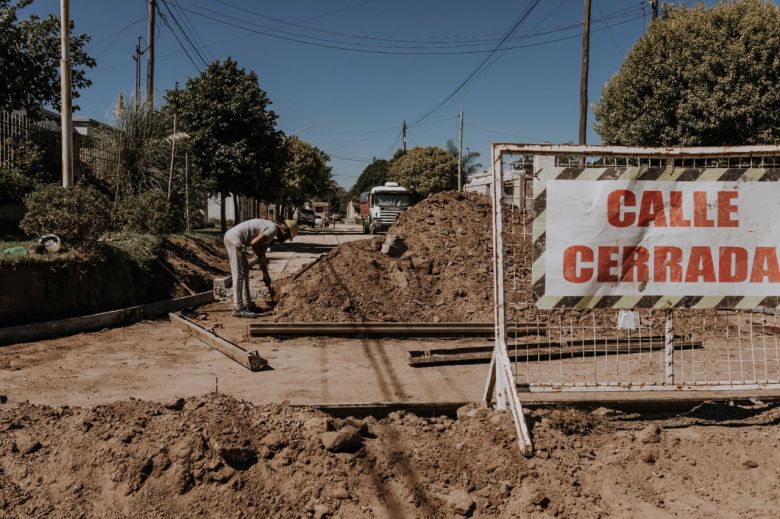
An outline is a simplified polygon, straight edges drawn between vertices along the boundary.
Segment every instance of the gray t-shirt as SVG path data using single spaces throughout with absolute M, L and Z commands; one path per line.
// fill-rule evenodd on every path
M 277 235 L 277 227 L 275 223 L 271 221 L 263 219 L 250 219 L 239 224 L 228 230 L 225 234 L 225 239 L 237 246 L 242 245 L 249 246 L 252 240 L 259 234 L 261 234 L 272 239 Z

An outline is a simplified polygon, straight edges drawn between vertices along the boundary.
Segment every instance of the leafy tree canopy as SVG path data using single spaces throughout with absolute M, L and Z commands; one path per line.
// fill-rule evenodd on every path
M 437 192 L 453 189 L 457 186 L 457 159 L 445 150 L 438 147 L 415 147 L 392 161 L 389 167 L 389 178 L 397 182 L 419 196 L 424 197 Z
M 59 71 L 60 49 L 60 19 L 50 14 L 45 20 L 33 15 L 21 21 L 18 16 L 19 11 L 30 5 L 34 0 L 0 0 L 0 79 L 0 107 L 7 109 L 25 109 L 30 116 L 35 117 L 43 106 L 50 105 L 56 110 L 60 110 L 60 78 Z M 71 35 L 70 48 L 72 72 L 73 98 L 79 97 L 79 90 L 90 86 L 91 82 L 86 76 L 86 69 L 95 66 L 96 62 L 85 52 L 84 47 L 91 40 L 88 34 Z M 74 26 L 71 22 L 71 32 Z M 74 104 L 74 110 L 79 109 Z
M 389 161 L 379 159 L 373 162 L 366 167 L 356 181 L 350 191 L 350 196 L 356 200 L 358 200 L 361 193 L 367 191 L 376 186 L 382 185 L 387 181 L 388 175 Z
M 285 164 L 282 175 L 282 187 L 281 198 L 284 202 L 293 206 L 299 206 L 311 198 L 324 198 L 336 187 L 331 176 L 331 167 L 327 164 L 330 159 L 328 155 L 309 143 L 302 140 L 295 136 L 285 138 Z
M 205 176 L 209 177 L 212 193 L 233 193 L 256 197 L 267 200 L 273 197 L 278 186 L 278 180 L 271 172 L 280 170 L 282 154 L 282 133 L 276 129 L 276 115 L 270 108 L 271 102 L 266 93 L 260 88 L 257 75 L 239 67 L 236 61 L 229 58 L 224 61 L 215 61 L 198 76 L 189 78 L 183 90 L 172 90 L 167 92 L 166 99 L 176 114 L 178 126 L 191 136 L 190 144 L 194 158 Z
M 671 7 L 650 26 L 649 30 L 632 48 L 618 72 L 605 86 L 600 101 L 595 105 L 596 129 L 605 143 L 619 145 L 730 145 L 778 143 L 780 137 L 780 9 L 771 2 L 728 0 L 711 7 L 699 5 L 693 8 Z

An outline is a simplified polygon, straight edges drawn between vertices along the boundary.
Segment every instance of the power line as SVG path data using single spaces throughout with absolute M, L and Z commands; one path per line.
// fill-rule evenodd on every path
M 159 15 L 164 24 L 168 27 L 171 32 L 182 50 L 186 55 L 196 70 L 200 73 L 201 69 L 183 43 L 176 32 L 171 26 L 168 22 L 166 18 L 160 10 Z
M 343 160 L 355 162 L 366 163 L 370 163 L 373 161 L 366 159 L 360 159 L 343 156 L 331 153 L 326 153 L 331 157 L 332 157 Z
M 611 27 L 610 27 L 609 23 L 605 22 L 606 26 L 608 30 L 612 40 L 615 46 L 621 55 L 625 58 L 625 53 L 620 46 Z M 595 1 L 596 5 L 599 12 L 604 17 L 600 4 L 598 0 Z
M 347 51 L 380 54 L 419 55 L 459 55 L 487 53 L 491 51 L 486 49 L 466 51 L 409 52 L 376 51 L 320 45 L 313 42 L 282 37 L 213 18 L 198 12 L 189 10 L 189 12 L 203 18 L 247 31 L 249 34 L 209 43 L 205 47 L 212 47 L 259 35 L 276 38 L 303 44 Z M 579 33 L 570 35 L 521 45 L 506 46 L 498 51 L 502 53 L 511 50 L 534 47 L 579 38 Z M 641 18 L 645 17 L 645 13 L 629 16 L 623 15 L 622 20 L 614 24 L 613 27 L 626 24 Z M 123 67 L 133 62 L 123 62 L 100 67 L 104 69 Z M 175 51 L 159 55 L 159 58 L 174 56 L 182 53 L 184 51 Z M 539 32 L 539 35 L 557 31 L 545 29 L 544 33 Z M 329 12 L 312 18 L 325 16 L 333 12 Z M 604 29 L 595 29 L 590 32 L 599 32 Z M 576 28 L 582 25 L 576 23 Z
M 160 1 L 183 36 L 187 41 L 192 49 L 198 57 L 205 67 L 208 67 L 209 62 L 205 59 L 200 51 L 197 47 L 193 42 L 176 17 L 168 4 L 167 0 L 160 0 Z M 160 12 L 160 16 L 172 32 L 174 32 L 163 16 L 162 12 Z
M 402 135 L 402 131 L 399 131 L 394 140 L 385 152 L 381 155 L 383 159 L 390 153 L 399 141 Z
M 106 44 L 105 48 L 100 51 L 100 53 L 95 56 L 96 59 L 103 55 L 116 41 L 126 30 L 144 21 L 147 17 L 143 16 L 133 21 L 124 26 L 112 35 L 102 39 L 85 49 L 86 52 L 92 51 L 105 44 Z
M 419 55 L 456 55 L 494 53 L 494 49 L 448 50 L 472 45 L 453 45 L 446 47 L 382 45 L 346 42 L 295 33 L 257 24 L 248 24 L 246 20 L 222 13 L 206 7 L 197 6 L 202 11 L 198 11 L 183 7 L 182 9 L 202 18 L 225 25 L 257 34 L 292 42 L 319 47 L 362 53 L 380 54 Z M 504 47 L 499 50 L 504 51 L 531 46 L 527 44 Z M 526 39 L 545 34 L 541 33 L 536 35 L 530 35 L 519 37 L 515 40 Z M 581 24 L 571 24 L 567 29 L 579 28 Z M 555 30 L 549 29 L 546 33 L 562 32 L 562 30 Z M 622 14 L 623 18 L 629 17 L 630 13 Z M 268 31 L 274 31 L 282 34 L 276 34 Z M 502 43 L 509 39 L 501 39 Z M 205 11 L 211 14 L 200 12 Z
M 430 116 L 437 111 L 471 81 L 474 77 L 498 51 L 504 43 L 519 27 L 528 17 L 541 0 L 534 0 L 514 25 L 507 32 L 504 37 L 484 59 L 480 63 L 456 88 L 433 108 L 415 120 L 411 126 L 415 126 Z
M 346 38 L 403 43 L 445 44 L 450 45 L 454 41 L 459 41 L 480 44 L 488 44 L 495 43 L 501 39 L 497 37 L 491 38 L 483 38 L 487 36 L 503 36 L 505 33 L 487 33 L 472 35 L 448 35 L 413 38 L 409 37 L 399 38 L 389 36 L 358 34 L 327 30 L 320 28 L 304 25 L 299 22 L 292 22 L 274 17 L 233 4 L 225 0 L 216 0 L 218 3 L 257 17 L 281 23 L 285 26 L 292 26 L 318 33 Z M 624 14 L 628 12 L 637 10 L 637 5 L 626 7 L 610 14 L 610 18 Z M 577 23 L 552 28 L 556 30 L 579 28 L 581 24 Z M 198 5 L 199 8 L 231 18 L 232 16 Z M 287 34 L 308 37 L 297 33 L 283 32 Z M 262 25 L 262 27 L 273 30 L 282 27 L 270 28 Z M 567 0 L 563 0 L 559 6 L 563 4 Z M 470 45 L 454 45 L 456 47 Z M 525 32 L 532 32 L 533 29 Z
M 204 51 L 210 62 L 214 61 L 214 57 L 209 51 L 205 42 L 201 37 L 188 15 L 184 10 L 182 10 L 177 0 L 170 0 L 174 10 L 179 14 L 186 28 L 192 33 L 195 40 L 198 45 L 197 49 L 201 49 Z

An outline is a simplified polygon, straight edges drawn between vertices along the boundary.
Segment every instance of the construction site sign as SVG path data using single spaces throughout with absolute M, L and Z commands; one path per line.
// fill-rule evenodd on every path
M 780 241 L 780 184 L 774 181 L 774 170 L 732 170 L 727 179 L 716 170 L 683 170 L 687 174 L 643 180 L 641 168 L 623 168 L 603 177 L 604 168 L 547 168 L 534 182 L 535 203 L 533 280 L 539 308 L 602 307 L 628 308 L 637 307 L 749 308 L 780 305 L 780 265 L 777 258 Z

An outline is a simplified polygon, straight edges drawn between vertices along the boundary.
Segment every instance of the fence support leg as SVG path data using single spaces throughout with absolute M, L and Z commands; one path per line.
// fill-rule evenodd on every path
M 670 309 L 666 314 L 665 324 L 664 345 L 665 382 L 665 384 L 674 385 L 674 336 L 672 312 Z

